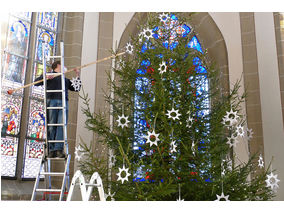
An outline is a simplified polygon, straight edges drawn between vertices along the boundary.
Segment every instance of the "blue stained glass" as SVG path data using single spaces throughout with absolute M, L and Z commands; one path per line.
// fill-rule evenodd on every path
M 170 59 L 169 58 L 169 62 L 170 66 L 174 65 L 176 62 L 176 60 Z
M 39 40 L 47 42 L 50 46 L 54 46 L 54 39 L 51 33 L 47 31 L 44 31 L 40 33 L 39 36 Z
M 146 69 L 137 69 L 136 73 L 139 74 L 145 74 L 147 72 Z
M 144 60 L 141 62 L 141 66 L 145 66 L 146 68 L 150 66 L 151 64 L 152 63 L 148 60 Z
M 178 20 L 178 19 L 173 13 L 171 16 L 172 21 L 173 20 Z
M 163 44 L 164 47 L 168 49 L 168 44 L 169 42 L 168 41 L 164 41 Z
M 196 72 L 201 74 L 204 73 L 204 74 L 208 72 L 207 71 L 202 65 L 202 62 L 200 58 L 196 57 L 193 59 L 193 64 L 198 67 L 195 68 Z
M 185 24 L 183 26 L 184 31 L 182 35 L 184 37 L 185 37 L 189 34 L 191 30 L 190 27 Z
M 11 26 L 11 31 L 14 32 L 15 32 L 15 25 L 17 25 L 17 23 L 20 23 L 23 27 L 23 28 L 25 31 L 25 37 L 29 36 L 28 35 L 28 30 L 25 24 L 20 20 L 19 21 L 15 23 Z
M 163 58 L 163 54 L 157 54 L 156 56 L 160 58 Z
M 141 53 L 144 53 L 148 48 L 147 49 L 147 44 L 144 43 L 141 49 Z
M 178 43 L 179 42 L 175 41 L 170 45 L 170 50 L 172 50 L 177 47 Z
M 212 180 L 209 178 L 208 178 L 204 180 L 206 181 L 204 182 L 210 182 L 211 184 Z
M 140 90 L 140 93 L 144 93 L 147 89 L 149 84 L 149 82 L 148 78 L 144 77 L 137 77 L 135 83 L 136 88 L 139 92 Z
M 153 37 L 156 39 L 160 38 L 159 37 L 159 35 L 157 34 L 153 34 Z
M 39 24 L 52 30 L 56 30 L 57 24 L 58 13 L 54 12 L 40 12 L 38 16 L 38 20 Z
M 188 48 L 192 48 L 195 49 L 203 54 L 203 51 L 199 42 L 196 36 L 194 36 L 188 44 L 187 46 Z

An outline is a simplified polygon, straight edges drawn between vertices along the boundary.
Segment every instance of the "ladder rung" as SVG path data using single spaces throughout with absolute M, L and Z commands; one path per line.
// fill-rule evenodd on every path
M 61 189 L 36 189 L 37 192 L 61 192 Z
M 63 56 L 49 56 L 49 58 L 61 58 Z
M 89 186 L 100 187 L 102 185 L 100 184 L 91 184 L 87 183 L 84 185 Z
M 66 158 L 45 158 L 48 160 L 58 160 L 56 161 L 61 160 L 61 161 L 64 160 L 65 162 Z
M 47 107 L 47 109 L 63 109 L 65 107 Z
M 41 173 L 41 175 L 45 175 L 54 176 L 64 176 L 65 173 L 63 172 L 64 173 L 60 172 L 45 172 Z
M 46 92 L 63 92 L 63 90 L 46 90 Z
M 64 140 L 49 140 L 46 142 L 51 143 L 64 143 L 66 141 Z
M 64 126 L 64 124 L 62 123 L 58 123 L 60 124 L 47 124 L 47 126 Z

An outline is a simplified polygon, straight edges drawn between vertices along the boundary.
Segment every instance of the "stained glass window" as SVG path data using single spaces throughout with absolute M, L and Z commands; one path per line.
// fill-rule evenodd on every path
M 32 86 L 30 97 L 29 110 L 29 118 L 27 136 L 25 142 L 24 165 L 22 173 L 22 178 L 34 178 L 38 171 L 38 167 L 40 163 L 40 158 L 43 153 L 43 148 L 45 136 L 45 114 L 43 105 L 44 91 L 43 86 Z M 38 13 L 37 20 L 37 29 L 36 50 L 34 64 L 33 81 L 38 77 L 43 74 L 42 57 L 42 47 L 44 41 L 47 47 L 46 49 L 45 56 L 54 56 L 56 49 L 56 40 L 58 21 L 58 13 L 48 12 Z M 50 64 L 46 65 L 50 67 Z M 50 63 L 48 60 L 47 63 Z
M 56 37 L 59 17 L 57 12 L 42 12 L 38 13 L 24 12 L 17 12 L 9 15 L 9 19 L 7 23 L 6 43 L 2 60 L 1 75 L 1 164 L 2 162 L 1 176 L 8 177 L 16 177 L 16 166 L 23 167 L 22 178 L 33 178 L 37 172 L 40 158 L 42 155 L 45 133 L 44 129 L 45 119 L 43 108 L 43 87 L 32 87 L 30 97 L 24 97 L 23 89 L 15 92 L 11 95 L 6 94 L 8 90 L 17 88 L 24 85 L 28 62 L 33 64 L 33 76 L 32 81 L 41 75 L 43 71 L 41 62 L 42 58 L 41 46 L 43 41 L 47 41 L 48 47 L 46 55 L 54 55 L 56 47 Z M 23 98 L 29 98 L 29 111 L 27 132 L 25 141 L 19 141 L 19 135 L 22 128 L 20 124 L 23 105 Z M 24 161 L 23 165 L 17 165 L 17 159 L 19 143 L 24 143 Z M 35 46 L 35 57 L 31 58 L 29 54 L 29 48 L 31 45 Z M 35 35 L 32 36 L 30 36 L 32 26 L 36 27 Z
M 134 150 L 138 150 L 142 148 L 138 145 L 145 143 L 144 137 L 145 128 L 149 127 L 143 115 L 142 109 L 146 107 L 138 93 L 146 92 L 149 87 L 150 81 L 149 79 L 142 76 L 147 72 L 152 72 L 150 66 L 152 61 L 146 60 L 141 62 L 140 66 L 136 72 L 141 76 L 136 78 L 135 84 L 138 91 L 134 96 L 135 101 L 134 122 L 134 133 L 135 137 L 134 144 Z M 185 37 L 189 35 L 191 29 L 188 25 L 184 24 L 179 24 L 178 18 L 172 14 L 167 22 L 162 26 L 158 26 L 153 28 L 152 32 L 155 39 L 161 39 L 163 42 L 163 46 L 172 50 L 177 47 L 178 43 L 177 37 Z M 207 91 L 208 91 L 208 80 L 206 75 L 207 71 L 203 65 L 202 67 L 201 59 L 197 57 L 193 58 L 193 63 L 196 67 L 196 72 L 200 74 L 199 78 L 197 78 L 196 87 L 196 93 L 197 97 Z M 201 45 L 196 36 L 193 36 L 187 45 L 188 48 L 191 48 L 196 50 L 203 54 L 204 54 Z M 203 109 L 198 111 L 198 116 L 203 116 L 209 113 L 209 98 L 207 98 L 202 95 L 202 103 Z M 146 41 L 142 46 L 141 51 L 142 54 L 146 52 L 147 49 L 154 48 L 150 41 Z M 171 65 L 175 64 L 175 60 L 170 60 L 169 63 Z M 162 59 L 163 55 L 161 54 L 156 56 Z M 178 85 L 176 85 L 178 90 Z
M 58 13 L 54 12 L 42 12 L 38 13 L 38 23 L 41 27 L 48 28 L 50 30 L 56 31 L 57 29 Z
M 2 167 L 1 172 L 1 176 L 15 177 L 16 173 L 16 168 L 18 149 L 20 126 L 23 98 L 23 90 L 19 90 L 11 95 L 5 93 L 10 89 L 14 89 L 24 85 L 28 55 L 28 44 L 30 35 L 31 15 L 30 13 L 16 13 L 9 16 L 6 44 L 4 51 L 1 77 L 1 163 Z

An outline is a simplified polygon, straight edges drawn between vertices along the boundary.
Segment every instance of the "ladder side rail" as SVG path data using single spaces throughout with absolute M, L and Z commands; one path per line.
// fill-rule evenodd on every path
M 63 106 L 62 115 L 62 121 L 64 125 L 63 128 L 63 140 L 65 141 L 64 146 L 64 150 L 66 155 L 70 154 L 68 152 L 67 135 L 67 121 L 66 116 L 67 118 L 66 111 L 66 93 L 65 82 L 64 65 L 64 44 L 61 40 L 60 44 L 61 60 L 61 77 L 62 95 L 62 108 Z
M 46 67 L 45 54 L 45 50 L 46 44 L 44 40 L 42 43 L 42 57 L 43 73 L 43 79 L 44 95 L 44 108 L 45 124 L 45 140 L 44 149 L 44 153 L 43 153 L 45 157 L 47 156 L 47 152 L 45 151 L 49 150 L 48 143 L 48 132 L 47 119 L 48 121 L 47 115 L 47 111 L 46 92 L 47 88 L 46 75 Z
M 71 156 L 69 155 L 68 154 L 67 159 L 65 163 L 65 166 L 63 180 L 61 188 L 60 196 L 59 200 L 61 201 L 63 200 L 64 192 L 66 184 L 66 178 L 70 175 L 68 174 L 67 174 L 70 162 Z
M 43 74 L 43 78 L 44 96 L 44 102 L 45 128 L 45 136 L 46 140 L 44 147 L 44 158 L 48 158 L 47 157 L 49 151 L 48 136 L 48 128 L 47 107 L 47 98 L 46 94 L 47 88 L 47 84 L 46 73 L 47 75 L 46 68 L 46 61 L 45 52 L 48 44 L 44 41 L 43 40 L 42 47 L 42 56 Z M 51 189 L 51 178 L 50 176 L 48 177 L 44 177 L 45 185 L 45 187 Z M 50 161 L 46 162 L 45 160 L 44 163 L 45 171 L 51 172 L 50 171 Z M 51 199 L 51 195 L 49 195 L 49 200 Z
M 83 201 L 87 201 L 87 198 L 86 185 L 84 177 L 81 172 L 80 170 L 77 170 L 74 175 L 72 179 L 71 184 L 67 198 L 66 202 L 67 201 L 71 201 L 71 199 L 73 195 L 74 188 L 76 185 L 77 180 L 79 179 L 80 190 L 81 192 L 82 199 Z
M 62 123 L 64 124 L 62 128 L 63 129 L 64 151 L 67 156 L 69 155 L 69 152 L 67 140 L 67 111 L 66 100 L 66 96 L 65 77 L 64 70 L 65 66 L 64 57 L 64 44 L 62 40 L 60 43 L 61 61 L 61 78 L 62 102 L 62 108 L 63 106 L 62 115 Z M 65 169 L 66 179 L 64 179 L 64 182 L 67 181 L 67 190 L 68 190 L 70 185 L 69 172 L 69 164 L 68 162 L 68 166 L 66 170 Z M 69 161 L 70 163 L 70 160 Z
M 90 186 L 88 186 L 88 190 L 87 193 L 88 201 L 90 197 L 94 186 L 95 181 L 98 189 L 100 200 L 101 201 L 105 201 L 104 191 L 103 186 L 102 180 L 99 174 L 97 173 L 99 172 L 95 172 L 91 177 L 90 181 L 88 185 L 90 184 Z
M 42 160 L 41 161 L 41 165 L 40 163 L 39 171 L 36 177 L 36 179 L 33 190 L 32 194 L 31 201 L 34 201 L 36 197 L 36 190 L 38 187 L 40 179 L 40 173 L 44 164 Z

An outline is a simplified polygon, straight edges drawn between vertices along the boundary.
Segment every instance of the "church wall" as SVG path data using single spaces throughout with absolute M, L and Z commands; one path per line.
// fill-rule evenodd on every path
M 264 13 L 254 13 L 255 19 L 256 40 L 260 87 L 260 96 L 262 109 L 263 127 L 264 149 L 266 167 L 272 159 L 272 168 L 277 170 L 276 174 L 278 174 L 278 179 L 283 180 L 284 178 L 284 157 L 283 153 L 284 147 L 284 137 L 280 90 L 279 73 L 276 44 L 274 20 L 273 13 Z M 277 195 L 276 200 L 284 200 L 284 189 L 281 183 Z

